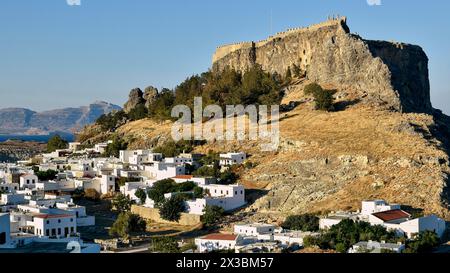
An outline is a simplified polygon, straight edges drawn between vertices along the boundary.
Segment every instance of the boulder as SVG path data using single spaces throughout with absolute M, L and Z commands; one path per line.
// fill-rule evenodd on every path
M 144 101 L 143 94 L 144 94 L 141 89 L 137 88 L 133 89 L 132 89 L 129 94 L 129 98 L 127 102 L 126 102 L 124 106 L 124 110 L 127 114 L 128 113 L 138 105 L 141 104 L 145 104 L 145 99 Z

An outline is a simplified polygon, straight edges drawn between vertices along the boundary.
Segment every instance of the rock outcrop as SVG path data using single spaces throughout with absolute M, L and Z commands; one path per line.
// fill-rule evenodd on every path
M 148 109 L 150 106 L 155 100 L 158 96 L 158 89 L 152 86 L 150 86 L 146 88 L 143 95 L 144 100 L 146 101 L 145 104 L 145 105 Z
M 344 89 L 350 89 L 358 91 L 364 100 L 386 108 L 404 112 L 418 112 L 431 113 L 430 90 L 428 74 L 428 58 L 420 46 L 380 41 L 369 41 L 351 33 L 347 24 L 347 19 L 343 17 L 327 21 L 323 23 L 305 28 L 293 29 L 278 34 L 263 41 L 234 44 L 219 47 L 213 57 L 213 70 L 222 70 L 229 67 L 242 72 L 255 65 L 261 65 L 264 70 L 282 75 L 295 65 L 306 74 L 308 79 L 324 84 L 331 83 Z
M 141 104 L 145 104 L 145 100 L 143 97 L 144 94 L 141 89 L 137 88 L 130 90 L 128 101 L 125 104 L 123 108 L 126 113 L 128 113 L 138 105 Z

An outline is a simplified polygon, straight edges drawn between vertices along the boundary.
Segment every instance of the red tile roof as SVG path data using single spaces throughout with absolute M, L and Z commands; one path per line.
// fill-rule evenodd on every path
M 191 175 L 178 175 L 172 178 L 176 179 L 191 179 L 194 177 Z
M 215 234 L 210 234 L 203 237 L 201 238 L 203 239 L 210 240 L 214 240 L 231 241 L 235 241 L 237 237 L 237 235 L 231 234 L 225 234 L 217 233 Z
M 397 210 L 393 210 L 376 213 L 372 214 L 374 216 L 386 222 L 410 217 L 410 214 L 402 210 L 398 209 Z
M 74 215 L 64 214 L 37 214 L 39 215 L 35 215 L 34 217 L 44 219 L 63 218 L 72 217 L 74 217 Z

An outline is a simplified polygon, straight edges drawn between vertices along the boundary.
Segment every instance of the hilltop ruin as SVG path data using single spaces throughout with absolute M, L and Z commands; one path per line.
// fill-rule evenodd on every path
M 213 70 L 222 70 L 227 67 L 240 71 L 244 71 L 257 64 L 261 65 L 263 69 L 269 72 L 284 75 L 288 69 L 294 66 L 299 67 L 309 80 L 327 84 L 333 84 L 343 89 L 348 88 L 358 91 L 365 100 L 375 103 L 385 108 L 403 112 L 414 112 L 431 113 L 430 88 L 428 73 L 428 59 L 421 47 L 402 43 L 366 40 L 355 34 L 351 34 L 346 17 L 331 18 L 322 23 L 303 28 L 296 28 L 280 33 L 258 42 L 246 42 L 226 45 L 218 47 L 213 57 Z

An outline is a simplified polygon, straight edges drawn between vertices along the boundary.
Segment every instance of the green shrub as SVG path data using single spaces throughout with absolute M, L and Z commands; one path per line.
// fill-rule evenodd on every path
M 161 218 L 168 221 L 172 221 L 176 222 L 180 219 L 181 213 L 185 211 L 184 203 L 184 199 L 182 196 L 176 195 L 169 199 L 164 202 L 161 206 L 159 210 Z
M 309 231 L 314 232 L 319 230 L 319 218 L 313 215 L 309 214 L 305 214 L 303 215 L 294 215 L 287 217 L 287 218 L 281 226 L 286 229 L 294 230 Z
M 321 86 L 319 84 L 315 83 L 311 83 L 311 84 L 306 85 L 304 89 L 304 94 L 308 96 L 313 96 L 317 93 L 323 92 L 323 90 Z
M 95 201 L 99 201 L 101 196 L 99 195 L 101 194 L 94 189 L 86 189 L 84 193 L 84 197 L 89 200 Z
M 405 253 L 428 253 L 432 252 L 433 248 L 437 247 L 438 246 L 440 242 L 439 238 L 435 232 L 430 231 L 426 231 L 418 234 L 415 239 L 412 240 L 408 242 L 407 241 Z
M 212 226 L 215 224 L 223 217 L 224 213 L 224 209 L 221 207 L 215 206 L 211 206 L 207 205 L 204 209 L 203 211 L 204 213 L 201 218 L 202 219 L 202 223 L 207 226 Z
M 129 197 L 121 193 L 119 193 L 115 195 L 111 202 L 113 209 L 121 213 L 130 211 L 131 207 L 131 206 L 133 203 Z
M 153 252 L 166 253 L 179 253 L 180 251 L 177 240 L 175 238 L 169 237 L 155 237 L 157 238 L 152 238 L 151 243 L 149 250 Z
M 57 150 L 63 149 L 67 149 L 68 147 L 68 142 L 62 138 L 58 135 L 53 135 L 49 140 L 47 144 L 47 152 L 53 152 Z
M 117 219 L 114 223 L 109 232 L 110 236 L 117 236 L 125 239 L 129 238 L 132 233 L 139 232 L 144 232 L 146 229 L 146 221 L 141 218 L 140 216 L 133 214 L 129 212 L 120 213 Z

